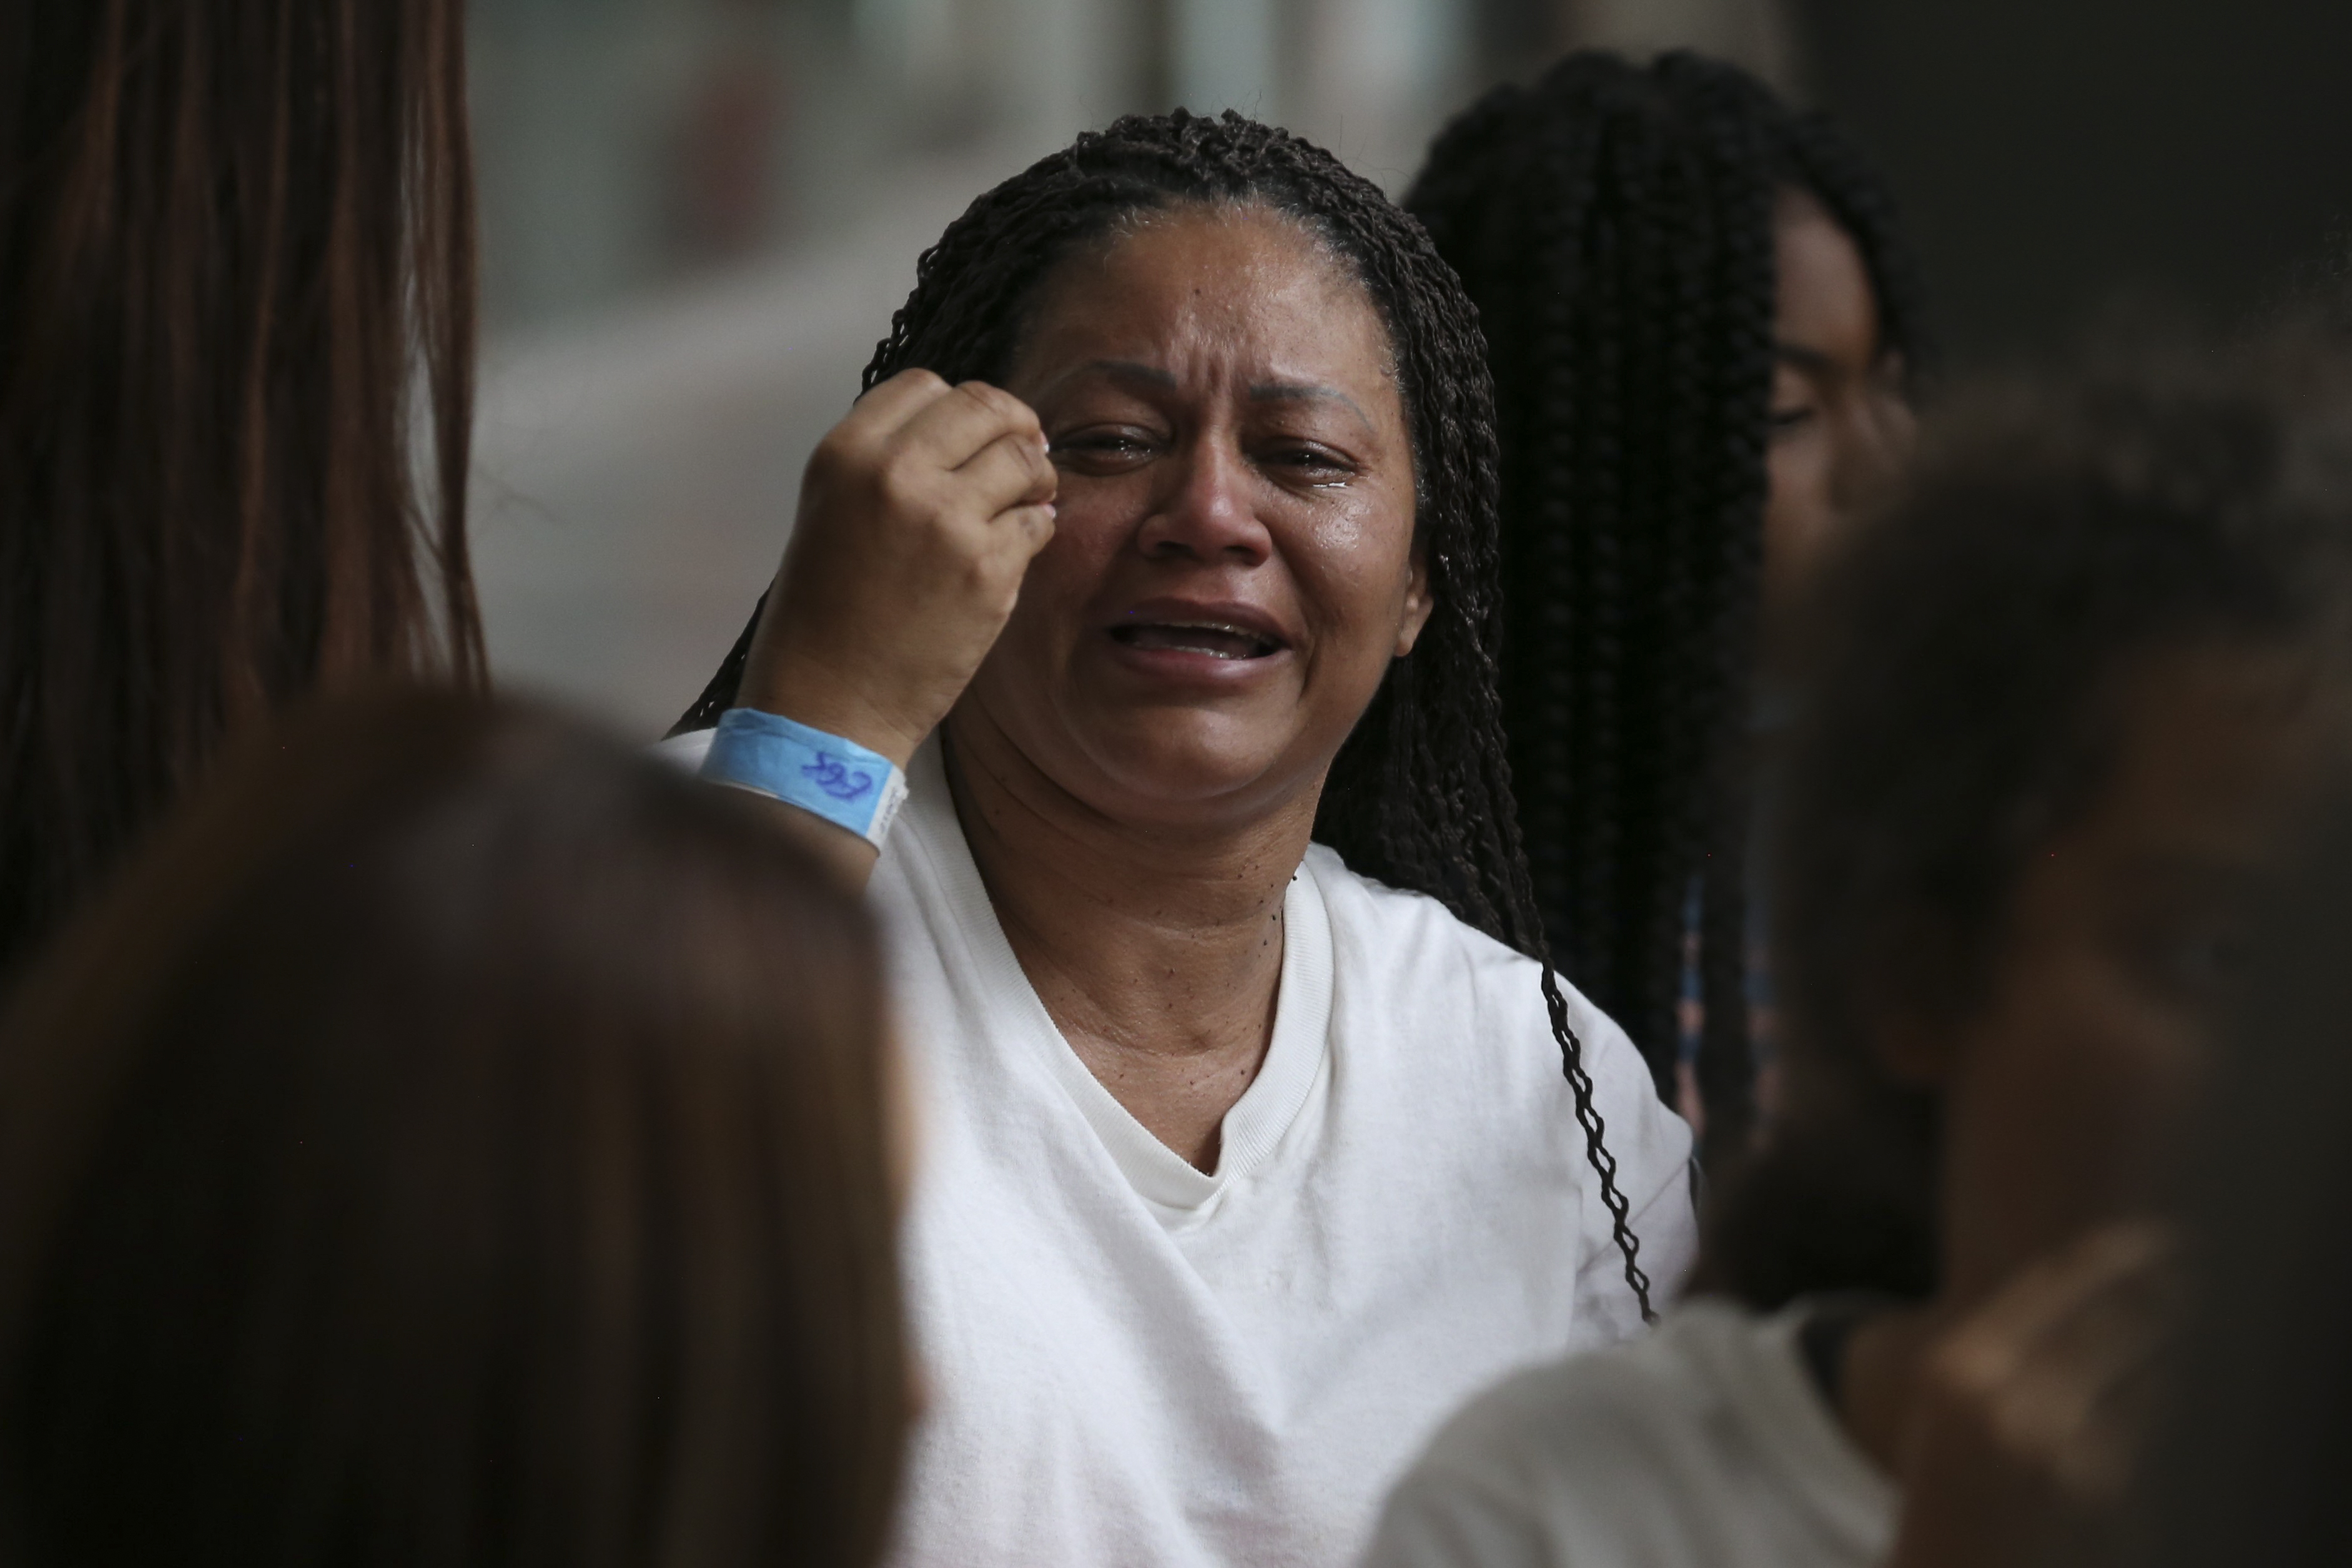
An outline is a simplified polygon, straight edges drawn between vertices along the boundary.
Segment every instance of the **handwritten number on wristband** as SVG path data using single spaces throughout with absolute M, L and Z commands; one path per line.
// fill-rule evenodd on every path
M 815 762 L 803 766 L 801 772 L 829 795 L 843 801 L 856 800 L 866 795 L 874 787 L 874 777 L 870 772 L 853 769 L 830 753 L 819 751 Z

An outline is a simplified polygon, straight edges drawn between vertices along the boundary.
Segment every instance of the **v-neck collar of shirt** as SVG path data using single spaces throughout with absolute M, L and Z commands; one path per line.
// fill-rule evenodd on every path
M 1216 1169 L 1202 1172 L 1153 1135 L 1103 1086 L 1066 1041 L 1019 965 L 992 908 L 954 808 L 937 737 L 919 750 L 908 769 L 909 794 L 897 831 L 913 830 L 925 850 L 949 912 L 966 940 L 992 1016 L 983 1021 L 988 1036 L 1035 1050 L 1138 1194 L 1169 1224 L 1202 1220 L 1225 1189 L 1264 1165 L 1297 1120 L 1324 1068 L 1333 999 L 1333 946 L 1325 901 L 1308 862 L 1296 870 L 1284 900 L 1284 949 L 1272 1039 L 1257 1076 L 1223 1120 Z

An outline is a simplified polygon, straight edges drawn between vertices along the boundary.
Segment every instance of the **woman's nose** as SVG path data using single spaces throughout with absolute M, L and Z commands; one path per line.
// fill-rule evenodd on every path
M 1173 484 L 1138 531 L 1137 547 L 1151 558 L 1190 558 L 1205 563 L 1226 562 L 1255 566 L 1271 555 L 1271 534 L 1257 515 L 1255 475 L 1243 455 L 1229 444 L 1204 437 L 1187 447 L 1174 466 Z
M 1898 396 L 1885 394 L 1863 398 L 1850 416 L 1852 425 L 1832 474 L 1833 502 L 1842 514 L 1870 510 L 1897 483 L 1917 441 L 1916 419 L 1908 403 Z

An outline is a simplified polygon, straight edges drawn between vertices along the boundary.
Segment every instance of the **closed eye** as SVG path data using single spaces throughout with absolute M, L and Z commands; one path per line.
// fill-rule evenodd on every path
M 1257 460 L 1261 465 L 1312 484 L 1337 484 L 1358 474 L 1358 465 L 1336 452 L 1312 444 L 1287 444 L 1263 450 Z
M 1130 427 L 1101 427 L 1053 435 L 1052 455 L 1056 465 L 1098 475 L 1124 472 L 1151 459 L 1160 444 L 1150 433 Z

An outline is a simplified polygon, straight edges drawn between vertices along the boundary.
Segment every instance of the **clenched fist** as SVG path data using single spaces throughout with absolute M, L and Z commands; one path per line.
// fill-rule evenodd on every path
M 1052 536 L 1056 476 L 1035 414 L 1013 395 L 976 381 L 951 387 L 929 370 L 908 370 L 869 391 L 816 447 L 804 474 L 796 524 L 751 645 L 736 701 L 856 741 L 903 766 L 960 696 L 1011 615 L 1028 562 Z

